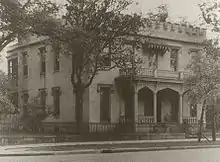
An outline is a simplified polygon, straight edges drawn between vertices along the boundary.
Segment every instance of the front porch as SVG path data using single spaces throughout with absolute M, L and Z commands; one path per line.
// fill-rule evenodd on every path
M 122 80 L 123 85 L 119 83 L 119 87 L 118 94 L 119 95 L 121 104 L 119 121 L 120 125 L 121 131 L 127 132 L 156 133 L 181 133 L 186 132 L 186 126 L 194 127 L 198 128 L 198 120 L 200 116 L 201 110 L 200 112 L 201 107 L 198 103 L 198 106 L 194 106 L 194 113 L 190 112 L 192 111 L 191 105 L 188 101 L 187 96 L 184 92 L 182 83 L 165 82 L 138 80 L 133 80 L 133 91 L 128 88 L 129 83 L 128 79 L 126 85 L 126 80 Z

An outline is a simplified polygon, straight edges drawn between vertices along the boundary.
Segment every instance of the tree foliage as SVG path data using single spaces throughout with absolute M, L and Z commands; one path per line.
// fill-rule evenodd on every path
M 220 32 L 220 15 L 219 17 L 220 11 L 220 4 L 218 0 L 211 0 L 213 1 L 209 1 L 201 3 L 199 5 L 202 15 L 202 19 L 205 25 L 209 25 L 211 27 L 212 31 L 216 32 Z
M 36 131 L 38 132 L 41 127 L 41 123 L 46 117 L 50 115 L 50 111 L 49 113 L 48 109 L 52 108 L 48 105 L 46 105 L 44 106 L 40 104 L 40 101 L 38 97 L 31 97 L 29 101 L 26 107 L 26 108 L 21 115 L 19 119 L 19 121 L 22 127 L 22 130 L 31 131 Z
M 220 71 L 220 55 L 219 51 L 220 51 L 217 40 L 215 41 L 211 40 L 207 40 L 205 46 L 202 50 L 198 51 L 192 55 L 190 64 L 188 66 L 188 70 L 189 68 L 191 72 L 185 81 L 185 86 L 191 91 L 187 94 L 191 96 L 189 97 L 193 102 L 197 102 L 198 103 L 205 99 L 209 99 L 213 94 L 214 96 L 214 90 L 218 89 L 220 84 L 220 76 L 218 75 Z
M 156 20 L 154 14 L 149 14 L 150 16 L 144 19 L 141 15 L 135 14 L 125 14 L 124 12 L 128 6 L 132 4 L 132 0 L 66 0 L 64 5 L 59 6 L 48 0 L 28 0 L 24 3 L 15 3 L 11 0 L 0 0 L 0 20 L 2 28 L 2 38 L 3 43 L 0 42 L 3 48 L 5 44 L 17 38 L 17 36 L 22 37 L 29 33 L 48 38 L 47 44 L 48 43 L 53 46 L 54 51 L 65 55 L 71 58 L 72 62 L 72 71 L 71 80 L 73 87 L 73 92 L 76 98 L 76 120 L 79 124 L 82 120 L 83 94 L 85 89 L 89 87 L 97 74 L 101 71 L 108 71 L 114 68 L 132 67 L 137 68 L 141 61 L 140 56 L 134 55 L 135 49 L 140 48 L 141 44 L 145 42 L 145 36 L 143 41 L 143 37 L 140 32 L 145 30 L 146 24 Z M 167 18 L 167 14 L 166 6 L 160 6 L 159 11 L 156 17 Z M 111 61 L 111 64 L 106 65 L 106 61 Z
M 205 110 L 207 105 L 214 105 L 215 103 L 215 98 L 220 96 L 220 75 L 218 75 L 220 72 L 220 49 L 219 45 L 218 40 L 207 40 L 203 49 L 198 51 L 193 51 L 191 61 L 187 68 L 190 70 L 189 76 L 185 78 L 184 83 L 185 87 L 188 89 L 187 93 L 188 97 L 192 103 L 198 104 L 198 103 L 202 104 L 202 111 L 200 119 L 200 131 L 199 142 L 201 139 L 201 132 L 202 130 Z

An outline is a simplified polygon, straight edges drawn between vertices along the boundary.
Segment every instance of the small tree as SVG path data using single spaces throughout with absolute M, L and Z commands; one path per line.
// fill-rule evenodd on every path
M 202 109 L 199 126 L 199 133 L 198 140 L 201 141 L 203 124 L 204 119 L 204 115 L 207 104 L 211 104 L 214 105 L 214 99 L 220 90 L 219 88 L 220 82 L 220 76 L 218 75 L 220 72 L 220 49 L 218 45 L 218 41 L 209 40 L 205 42 L 205 46 L 202 50 L 198 51 L 192 55 L 192 59 L 189 65 L 188 64 L 188 68 L 191 72 L 188 77 L 185 78 L 184 83 L 188 90 L 187 96 L 188 95 L 191 102 L 196 103 L 202 103 Z M 215 139 L 215 135 L 213 135 L 213 139 Z M 215 129 L 215 127 L 212 128 Z M 215 131 L 212 132 L 215 133 Z
M 24 130 L 38 132 L 41 127 L 41 123 L 46 117 L 50 115 L 50 111 L 48 111 L 50 108 L 47 104 L 46 107 L 40 104 L 39 98 L 35 97 L 34 97 L 32 98 L 31 98 L 29 103 L 27 105 L 27 109 L 20 117 L 20 121 L 22 125 L 23 129 Z

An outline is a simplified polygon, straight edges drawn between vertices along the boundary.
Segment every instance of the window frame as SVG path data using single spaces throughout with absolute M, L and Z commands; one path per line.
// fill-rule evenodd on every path
M 59 72 L 60 70 L 60 53 L 58 52 L 54 52 L 54 72 Z
M 178 70 L 178 56 L 180 49 L 178 48 L 171 48 L 170 53 L 170 67 L 171 71 L 177 72 L 176 71 Z M 175 54 L 172 53 L 175 51 Z
M 22 59 L 23 71 L 23 75 L 24 77 L 28 77 L 29 74 L 28 69 L 28 57 L 27 59 L 28 55 L 28 53 L 29 52 L 26 51 L 22 52 Z
M 40 89 L 39 90 L 39 94 L 40 104 L 44 110 L 46 107 L 47 97 L 46 88 L 42 88 Z
M 100 106 L 100 122 L 103 123 L 110 123 L 111 121 L 111 94 L 112 90 L 111 86 L 105 85 L 107 86 L 103 86 L 103 85 L 99 87 L 99 88 L 100 104 L 99 102 Z M 101 91 L 104 89 L 109 89 L 107 90 L 108 94 L 108 109 L 103 109 L 102 96 L 103 95 L 105 95 L 101 93 L 103 92 L 104 93 L 106 92 Z
M 40 55 L 40 75 L 41 75 L 45 76 L 46 74 L 46 54 L 47 50 L 46 52 L 46 47 L 40 47 L 38 48 Z
M 60 116 L 60 105 L 61 97 L 60 99 L 61 95 L 61 92 L 60 87 L 52 87 L 52 91 L 53 101 L 53 116 L 57 118 Z
M 111 45 L 108 45 L 107 47 L 103 49 L 102 53 L 103 55 L 101 57 L 101 64 L 103 68 L 106 68 L 111 67 L 112 63 L 111 49 Z

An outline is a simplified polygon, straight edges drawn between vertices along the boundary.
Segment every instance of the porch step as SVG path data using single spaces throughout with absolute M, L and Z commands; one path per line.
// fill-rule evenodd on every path
M 184 128 L 182 124 L 179 124 L 175 123 L 173 124 L 167 124 L 167 130 L 168 128 L 167 132 L 170 133 L 183 133 L 184 132 Z
M 159 133 L 184 133 L 184 126 L 183 124 L 175 123 L 167 123 L 165 124 L 158 124 L 156 127 L 156 132 Z

